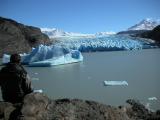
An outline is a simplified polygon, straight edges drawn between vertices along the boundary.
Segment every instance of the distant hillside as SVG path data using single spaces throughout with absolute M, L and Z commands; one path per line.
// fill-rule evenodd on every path
M 141 33 L 134 35 L 137 37 L 138 36 L 139 37 L 152 39 L 156 41 L 156 42 L 160 44 L 160 25 L 159 25 L 152 30 Z
M 13 20 L 0 17 L 0 56 L 1 58 L 4 53 L 10 54 L 15 53 L 22 53 L 31 51 L 32 47 L 35 47 L 39 45 L 40 44 L 50 44 L 50 41 L 48 36 L 42 33 L 40 29 L 36 27 L 30 26 L 25 25 L 17 22 Z
M 139 34 L 152 30 L 157 26 L 160 25 L 160 20 L 159 19 L 155 20 L 147 18 L 148 19 L 145 19 L 134 25 L 129 28 L 125 31 L 121 31 L 116 34 L 119 34 L 132 35 Z
M 160 20 L 145 19 L 143 20 L 137 24 L 129 28 L 127 28 L 129 29 L 125 31 L 121 31 L 116 34 L 127 35 L 134 37 L 148 38 L 153 40 L 157 43 L 160 43 Z
M 143 33 L 149 30 L 129 30 L 127 31 L 121 31 L 116 34 L 130 35 L 133 35 Z

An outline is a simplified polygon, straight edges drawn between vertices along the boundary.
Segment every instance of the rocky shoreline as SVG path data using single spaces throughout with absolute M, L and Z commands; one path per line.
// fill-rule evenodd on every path
M 45 95 L 41 93 L 32 93 L 25 96 L 23 104 L 21 110 L 18 112 L 21 112 L 23 116 L 22 115 L 21 119 L 26 120 L 159 120 L 160 118 L 160 110 L 155 111 L 157 112 L 152 112 L 147 109 L 140 102 L 131 99 L 126 101 L 129 104 L 126 106 L 122 106 L 116 107 L 108 105 L 101 104 L 97 102 L 84 100 L 76 99 L 64 99 L 52 100 L 50 99 Z M 16 111 L 18 104 L 13 104 L 5 102 L 0 102 L 0 120 L 8 120 L 15 111 Z

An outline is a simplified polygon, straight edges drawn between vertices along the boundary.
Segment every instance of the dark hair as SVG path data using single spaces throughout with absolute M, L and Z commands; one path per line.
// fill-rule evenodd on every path
M 13 63 L 20 63 L 21 59 L 21 56 L 18 54 L 12 54 L 10 58 L 10 62 Z

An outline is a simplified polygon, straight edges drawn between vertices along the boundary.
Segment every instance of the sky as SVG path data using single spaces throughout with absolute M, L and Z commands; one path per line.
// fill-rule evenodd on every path
M 120 31 L 125 30 L 130 27 L 139 22 L 143 19 L 147 18 L 160 19 L 160 0 L 0 0 L 0 17 L 10 18 L 15 20 L 26 25 L 36 26 L 42 28 L 57 28 L 68 32 L 89 33 L 93 33 L 107 31 L 112 31 L 116 32 Z

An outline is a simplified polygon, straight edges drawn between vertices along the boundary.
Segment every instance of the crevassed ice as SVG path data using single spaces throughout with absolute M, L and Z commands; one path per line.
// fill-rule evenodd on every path
M 114 35 L 109 35 L 111 36 L 93 37 L 70 37 L 72 38 L 66 37 L 67 38 L 63 37 L 58 39 L 58 45 L 64 46 L 71 49 L 75 49 L 79 50 L 83 52 L 94 51 L 99 51 L 116 50 L 133 50 L 142 49 L 144 44 L 145 44 L 145 41 L 135 40 L 131 39 L 130 37 Z

